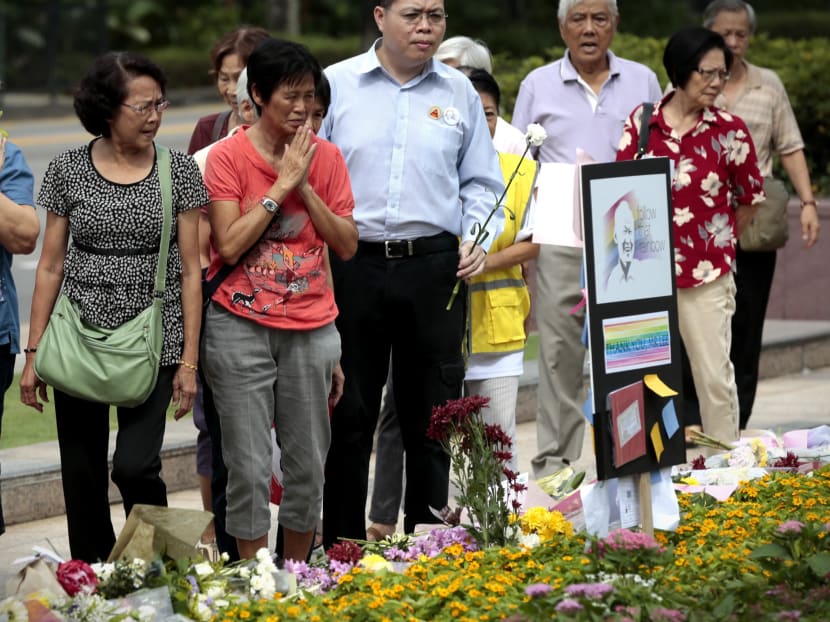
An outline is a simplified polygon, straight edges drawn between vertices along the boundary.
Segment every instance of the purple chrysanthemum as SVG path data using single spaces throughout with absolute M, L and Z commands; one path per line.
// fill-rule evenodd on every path
M 560 613 L 567 614 L 574 614 L 579 612 L 585 607 L 576 600 L 568 598 L 566 598 L 561 601 L 555 606 L 555 610 Z
M 684 613 L 676 609 L 656 608 L 651 613 L 651 619 L 655 622 L 685 622 L 686 618 Z
M 552 586 L 544 583 L 536 583 L 527 586 L 524 591 L 526 595 L 532 598 L 536 598 L 541 597 L 553 591 Z
M 594 600 L 602 598 L 614 590 L 612 585 L 605 583 L 580 583 L 570 585 L 565 588 L 565 592 L 569 595 L 575 597 L 583 597 Z
M 778 526 L 777 531 L 780 534 L 800 534 L 805 524 L 796 520 L 790 520 L 782 523 Z

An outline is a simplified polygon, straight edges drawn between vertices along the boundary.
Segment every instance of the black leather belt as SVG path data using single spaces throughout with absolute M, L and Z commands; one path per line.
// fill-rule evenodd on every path
M 375 242 L 359 241 L 358 246 L 358 253 L 366 255 L 383 256 L 387 259 L 397 259 L 417 256 L 440 252 L 458 251 L 458 238 L 450 233 L 443 233 L 433 236 L 408 240 L 388 240 L 381 242 Z

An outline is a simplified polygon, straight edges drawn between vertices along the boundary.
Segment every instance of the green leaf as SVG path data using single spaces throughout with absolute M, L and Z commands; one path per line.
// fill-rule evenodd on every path
M 816 575 L 821 578 L 825 578 L 830 572 L 830 553 L 825 552 L 821 552 L 807 558 L 807 563 Z
M 766 558 L 791 559 L 789 552 L 785 547 L 776 543 L 769 543 L 756 548 L 748 557 L 752 559 Z
M 720 619 L 725 618 L 731 614 L 735 607 L 734 595 L 728 593 L 715 607 L 712 612 L 714 617 Z

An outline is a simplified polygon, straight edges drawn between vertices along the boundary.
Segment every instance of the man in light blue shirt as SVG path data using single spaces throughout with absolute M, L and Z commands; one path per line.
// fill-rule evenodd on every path
M 443 508 L 447 503 L 449 458 L 438 444 L 425 438 L 432 407 L 460 396 L 464 370 L 461 345 L 466 311 L 465 287 L 446 310 L 456 278 L 469 278 L 483 271 L 485 252 L 500 230 L 501 216 L 495 213 L 486 228 L 490 234 L 479 246 L 473 244 L 477 232 L 486 222 L 505 186 L 479 98 L 466 76 L 432 58 L 445 33 L 446 15 L 443 0 L 381 0 L 373 13 L 382 36 L 368 52 L 329 67 L 325 72 L 331 84 L 331 105 L 319 134 L 340 147 L 349 168 L 355 200 L 354 218 L 361 238 L 356 256 L 346 263 L 331 257 L 343 353 L 341 361 L 346 378 L 344 393 L 332 416 L 332 443 L 327 462 L 323 530 L 326 547 L 340 537 L 366 538 L 365 508 L 370 455 L 391 349 L 395 399 L 406 452 L 407 483 L 404 506 L 404 529 L 411 532 L 416 524 L 437 521 L 428 508 Z
M 584 150 L 597 162 L 614 161 L 625 120 L 633 109 L 645 101 L 654 102 L 660 99 L 661 93 L 655 73 L 643 65 L 616 57 L 609 49 L 619 20 L 616 0 L 560 0 L 558 10 L 559 30 L 568 49 L 562 59 L 532 71 L 521 83 L 511 122 L 519 128 L 537 122 L 545 128 L 548 137 L 536 155 L 540 162 L 575 163 L 577 148 Z M 569 313 L 581 300 L 580 276 L 583 249 L 542 244 L 536 266 L 536 295 L 534 302 L 539 339 L 539 379 L 537 401 L 537 454 L 531 462 L 537 479 L 555 474 L 581 455 L 586 420 L 581 412 L 584 350 L 581 340 L 585 312 Z
M 13 380 L 15 355 L 20 351 L 19 336 L 19 314 L 17 294 L 11 271 L 13 254 L 28 254 L 34 251 L 40 227 L 39 219 L 34 209 L 33 188 L 33 176 L 19 148 L 0 135 L 0 423 L 3 415 L 3 396 Z M 6 530 L 0 501 L 0 534 Z

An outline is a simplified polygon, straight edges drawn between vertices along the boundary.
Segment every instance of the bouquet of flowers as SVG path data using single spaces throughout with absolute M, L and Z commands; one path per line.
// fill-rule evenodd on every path
M 511 458 L 512 441 L 498 425 L 485 424 L 481 410 L 487 406 L 489 399 L 477 395 L 448 401 L 444 406 L 434 407 L 427 433 L 428 437 L 441 443 L 450 456 L 453 483 L 459 488 L 458 502 L 467 512 L 472 522 L 468 529 L 483 547 L 499 546 L 516 542 L 519 534 L 515 526 L 518 511 L 521 505 L 516 495 L 527 487 L 517 481 L 518 474 L 504 466 Z

